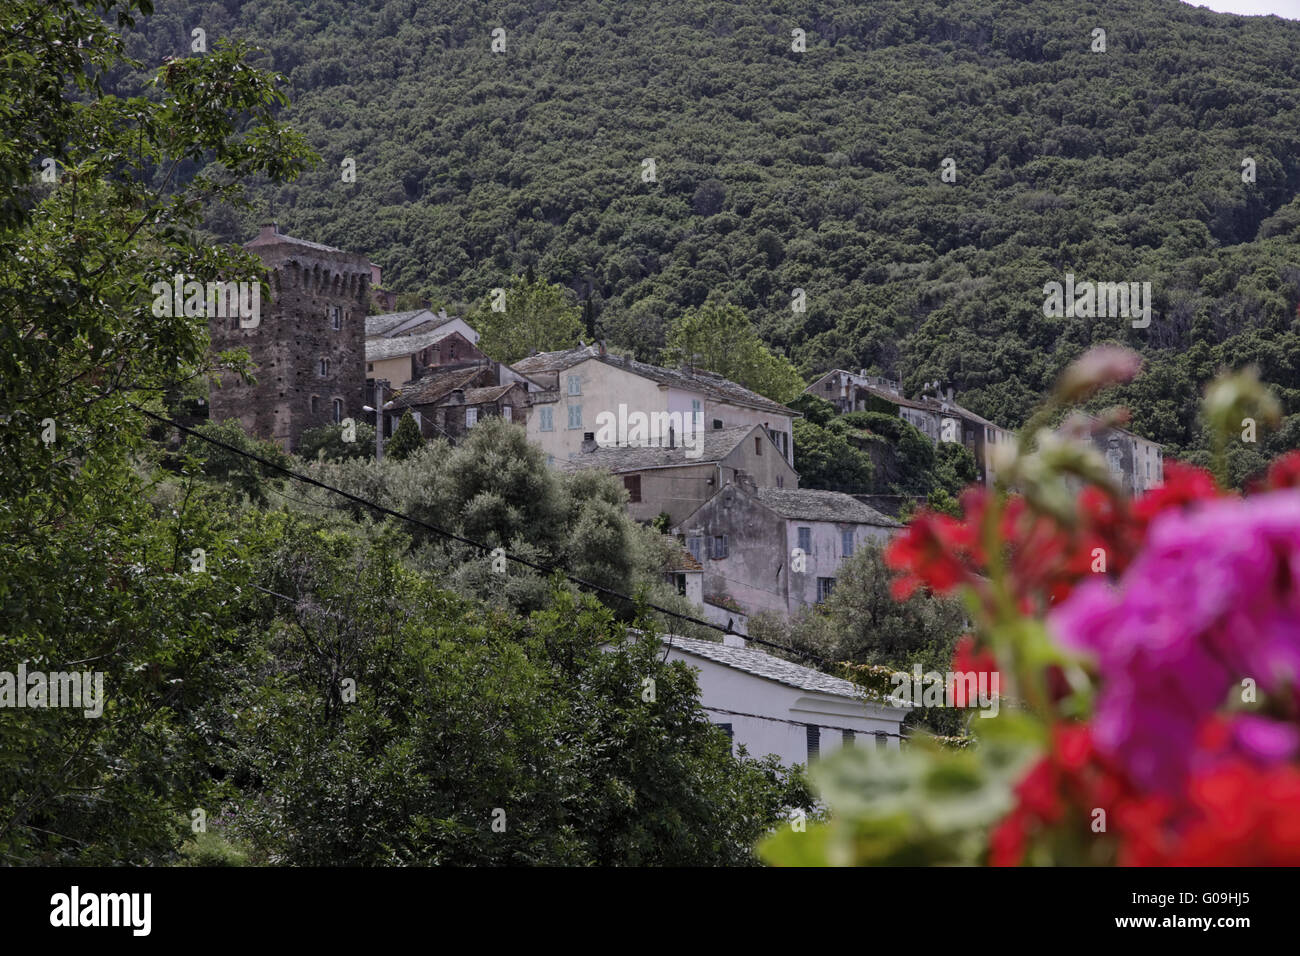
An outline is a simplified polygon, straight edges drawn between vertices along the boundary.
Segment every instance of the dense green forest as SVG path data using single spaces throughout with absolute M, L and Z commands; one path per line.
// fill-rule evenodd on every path
M 297 235 L 365 252 L 385 267 L 385 285 L 452 305 L 472 303 L 528 267 L 593 301 L 602 336 L 652 359 L 679 313 L 708 301 L 743 307 L 768 343 L 808 375 L 832 367 L 867 368 L 916 386 L 935 378 L 958 389 L 966 406 L 1009 427 L 1019 425 L 1060 368 L 1089 344 L 1114 338 L 1144 351 L 1149 372 L 1119 395 L 1134 411 L 1134 430 L 1166 443 L 1175 454 L 1204 446 L 1194 409 L 1200 389 L 1219 367 L 1257 363 L 1291 414 L 1300 411 L 1300 203 L 1300 22 L 1213 14 L 1172 0 L 854 0 L 623 3 L 612 0 L 446 4 L 413 0 L 165 2 L 126 44 L 147 66 L 190 52 L 191 30 L 246 39 L 266 49 L 258 65 L 285 73 L 291 104 L 283 112 L 324 160 L 295 183 L 256 185 L 257 210 L 215 209 L 206 225 L 219 238 L 244 241 L 268 214 Z M 1042 286 L 1069 273 L 1095 281 L 1152 282 L 1155 316 L 1146 330 L 1120 319 L 1044 318 Z M 791 310 L 794 289 L 807 292 L 806 312 Z M 492 53 L 493 29 L 504 28 L 505 52 Z M 806 31 L 806 52 L 793 51 L 792 30 Z M 343 182 L 341 163 L 355 160 L 356 182 Z M 1287 429 L 1264 450 L 1297 444 Z M 655 183 L 642 181 L 645 158 L 655 160 Z M 1094 28 L 1106 30 L 1106 51 L 1095 52 Z M 947 158 L 955 161 L 955 183 L 940 178 Z M 1245 158 L 1254 160 L 1255 182 L 1242 182 Z

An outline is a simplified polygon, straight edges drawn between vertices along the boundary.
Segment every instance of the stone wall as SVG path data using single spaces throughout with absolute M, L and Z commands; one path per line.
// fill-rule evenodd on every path
M 270 269 L 270 302 L 263 301 L 259 326 L 241 329 L 239 319 L 211 319 L 210 328 L 213 352 L 242 347 L 249 349 L 257 384 L 249 384 L 228 373 L 210 388 L 210 414 L 213 421 L 236 418 L 250 434 L 272 439 L 289 450 L 295 450 L 303 430 L 333 422 L 336 417 L 361 420 L 365 378 L 364 322 L 369 302 L 370 264 L 364 256 L 296 240 L 264 227 L 261 236 L 247 247 L 260 256 Z

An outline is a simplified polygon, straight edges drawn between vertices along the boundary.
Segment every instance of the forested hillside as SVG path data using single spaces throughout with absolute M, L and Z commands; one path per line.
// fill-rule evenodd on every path
M 1019 425 L 1057 371 L 1087 345 L 1112 338 L 1142 349 L 1149 371 L 1119 396 L 1134 409 L 1134 429 L 1183 452 L 1203 444 L 1194 411 L 1199 390 L 1220 366 L 1258 363 L 1291 414 L 1300 411 L 1300 22 L 1212 14 L 1172 0 L 860 0 L 626 3 L 621 0 L 426 3 L 419 0 L 163 2 L 127 46 L 150 69 L 167 55 L 189 55 L 191 30 L 250 40 L 268 50 L 260 65 L 285 73 L 292 104 L 285 113 L 323 160 L 295 184 L 259 186 L 260 210 L 216 212 L 207 223 L 218 238 L 244 241 L 268 213 L 294 234 L 367 253 L 385 268 L 385 285 L 452 305 L 474 301 L 527 267 L 593 301 L 603 337 L 653 357 L 673 316 L 707 300 L 743 307 L 767 341 L 808 375 L 836 366 L 886 373 L 913 388 L 935 378 L 961 391 L 964 405 L 1008 426 Z M 1133 329 L 1125 319 L 1044 318 L 1043 285 L 1069 274 L 1091 281 L 1152 282 L 1155 315 L 1148 329 Z M 1297 418 L 1268 447 L 1294 445 Z M 806 30 L 806 52 L 792 51 L 792 29 Z M 807 291 L 806 312 L 791 310 L 793 289 Z M 492 53 L 492 30 L 504 27 L 505 52 Z M 956 182 L 940 180 L 944 159 L 955 160 Z M 355 160 L 356 182 L 343 182 L 341 163 Z M 1245 158 L 1255 161 L 1255 183 L 1242 182 Z M 643 181 L 644 159 L 653 158 L 657 182 Z M 1106 51 L 1094 53 L 1096 27 L 1106 29 Z

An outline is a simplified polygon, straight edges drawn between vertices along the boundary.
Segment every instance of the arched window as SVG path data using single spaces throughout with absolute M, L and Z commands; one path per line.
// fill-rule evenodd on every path
M 318 376 L 323 378 L 328 376 L 330 372 L 330 358 L 320 358 L 318 365 Z
M 334 423 L 340 423 L 343 418 L 343 399 L 335 398 L 332 403 L 333 407 L 333 419 Z

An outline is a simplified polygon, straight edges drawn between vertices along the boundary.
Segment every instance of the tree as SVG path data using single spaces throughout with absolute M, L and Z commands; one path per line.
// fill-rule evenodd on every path
M 842 427 L 823 427 L 802 419 L 793 421 L 794 466 L 800 477 L 801 487 L 850 493 L 872 493 L 874 468 L 870 456 L 849 442 Z
M 420 428 L 410 410 L 406 410 L 384 449 L 386 455 L 398 461 L 405 460 L 418 451 L 425 444 Z
M 344 441 L 345 426 L 332 424 L 304 430 L 299 440 L 297 456 L 309 461 L 320 459 L 328 461 L 340 461 L 373 457 L 375 444 L 375 428 L 364 422 L 356 422 L 353 426 L 352 441 Z
M 665 363 L 690 365 L 714 372 L 778 402 L 792 401 L 803 391 L 805 384 L 798 372 L 787 359 L 772 354 L 765 346 L 743 311 L 734 305 L 704 305 L 687 311 L 674 320 L 667 334 L 663 357 Z
M 481 334 L 478 346 L 484 353 L 502 362 L 514 362 L 536 351 L 551 351 L 575 347 L 584 332 L 581 311 L 571 291 L 561 286 L 523 276 L 514 276 L 504 290 L 504 311 L 495 311 L 493 296 L 481 301 L 471 311 L 466 320 Z
M 198 566 L 224 552 L 236 561 L 227 576 L 238 578 L 238 542 L 197 544 L 190 534 L 214 517 L 194 477 L 159 510 L 148 499 L 159 453 L 144 443 L 147 430 L 140 408 L 157 408 L 178 383 L 207 371 L 207 319 L 156 308 L 155 282 L 261 279 L 256 256 L 206 241 L 196 229 L 206 202 L 238 199 L 242 180 L 257 175 L 291 180 L 312 158 L 301 137 L 276 119 L 284 100 L 274 77 L 248 66 L 244 44 L 218 44 L 204 56 L 171 59 L 158 71 L 156 91 L 147 97 L 107 97 L 101 85 L 131 65 L 110 22 L 129 27 L 151 4 L 138 0 L 17 0 L 0 7 L 0 105 L 0 399 L 0 536 L 7 554 L 0 564 L 0 617 L 6 658 L 41 670 L 93 666 L 113 702 L 96 718 L 69 709 L 7 712 L 0 728 L 0 853 L 9 862 L 139 863 L 165 859 L 181 838 L 174 809 L 194 805 L 200 764 L 171 759 L 189 748 L 175 716 L 190 694 L 211 690 L 206 663 L 229 634 L 229 592 Z

